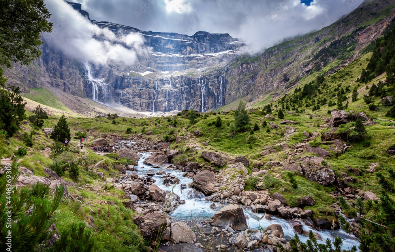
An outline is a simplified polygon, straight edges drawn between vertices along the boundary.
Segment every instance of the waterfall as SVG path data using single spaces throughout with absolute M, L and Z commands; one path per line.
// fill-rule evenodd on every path
M 168 110 L 168 94 L 169 90 L 167 88 L 166 93 L 166 102 L 165 107 L 166 105 L 165 112 L 169 111 Z
M 221 75 L 220 87 L 219 104 L 221 107 L 223 104 L 223 79 Z
M 205 89 L 206 79 L 205 79 L 202 81 L 200 81 L 200 76 L 199 78 L 199 83 L 201 87 L 201 112 L 203 113 L 205 112 L 204 105 L 204 101 Z
M 154 88 L 154 92 L 153 107 L 153 112 L 152 112 L 154 115 L 155 111 L 155 103 L 157 98 L 157 94 L 156 94 L 158 87 L 157 89 L 158 82 L 156 79 L 156 87 Z
M 91 67 L 89 63 L 87 62 L 84 63 L 84 64 L 87 71 L 87 76 L 89 81 L 92 85 L 92 100 L 100 103 L 99 98 L 99 86 L 101 86 L 103 92 L 107 90 L 102 86 L 107 86 L 103 79 L 95 79 L 92 75 L 91 71 Z

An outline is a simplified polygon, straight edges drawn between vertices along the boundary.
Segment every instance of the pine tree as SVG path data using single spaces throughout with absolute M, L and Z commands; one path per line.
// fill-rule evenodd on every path
M 278 118 L 280 119 L 284 119 L 284 114 L 281 108 L 278 113 Z
M 254 131 L 258 131 L 260 129 L 257 123 L 255 123 L 254 127 Z
M 357 101 L 358 93 L 357 88 L 355 88 L 352 94 L 352 102 L 353 102 Z
M 236 111 L 235 112 L 234 116 L 235 122 L 234 121 L 235 128 L 239 131 L 244 131 L 249 124 L 249 117 L 248 113 L 246 109 L 246 103 L 242 101 L 241 100 Z
M 42 127 L 44 123 L 44 119 L 48 119 L 48 116 L 46 112 L 42 109 L 40 105 L 38 105 L 35 110 L 33 110 L 34 115 L 30 116 L 29 119 L 33 125 L 34 125 L 40 128 Z
M 221 126 L 222 128 L 222 121 L 220 117 L 218 116 L 216 120 L 216 125 L 215 123 L 216 127 L 220 128 Z
M 66 119 L 64 115 L 62 115 L 59 120 L 57 124 L 58 125 L 55 125 L 54 129 L 51 135 L 51 138 L 57 141 L 62 142 L 66 139 L 64 138 L 70 139 L 70 130 L 67 123 Z
M 191 124 L 195 124 L 196 121 L 195 121 L 198 117 L 199 116 L 198 112 L 193 109 L 191 109 L 189 113 L 189 120 Z
M 10 90 L 5 89 L 0 87 L 0 130 L 5 130 L 7 133 L 7 137 L 11 137 L 15 134 L 18 129 L 20 123 L 25 117 L 25 104 L 21 95 L 20 94 L 19 87 L 11 87 Z

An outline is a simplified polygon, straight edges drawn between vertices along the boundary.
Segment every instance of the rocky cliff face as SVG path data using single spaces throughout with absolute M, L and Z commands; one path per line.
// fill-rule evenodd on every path
M 133 66 L 112 65 L 100 66 L 74 60 L 45 44 L 42 48 L 42 56 L 35 62 L 27 67 L 15 64 L 14 68 L 5 71 L 10 83 L 22 87 L 27 93 L 29 88 L 44 86 L 56 87 L 68 93 L 82 97 L 87 97 L 97 102 L 109 104 L 117 103 L 137 111 L 152 112 L 165 112 L 192 108 L 201 112 L 218 108 L 241 98 L 247 101 L 256 101 L 268 93 L 279 94 L 290 89 L 302 78 L 323 69 L 330 73 L 347 64 L 360 55 L 365 46 L 379 37 L 392 22 L 395 15 L 391 7 L 395 0 L 365 2 L 349 15 L 322 30 L 287 41 L 275 46 L 256 56 L 240 56 L 239 49 L 243 44 L 227 34 L 212 34 L 205 32 L 198 32 L 192 36 L 173 33 L 145 32 L 132 27 L 106 22 L 90 21 L 101 27 L 106 27 L 119 35 L 135 32 L 142 34 L 146 40 L 146 45 L 153 48 L 153 55 L 139 59 L 139 63 Z M 83 11 L 78 4 L 73 4 L 73 8 L 79 11 L 88 19 L 90 15 Z M 373 25 L 366 25 L 368 20 L 378 19 L 379 21 L 369 22 Z

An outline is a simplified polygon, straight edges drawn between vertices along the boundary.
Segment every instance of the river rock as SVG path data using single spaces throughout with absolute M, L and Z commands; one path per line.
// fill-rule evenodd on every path
M 190 162 L 192 163 L 188 163 L 186 167 L 183 168 L 183 172 L 194 172 L 199 169 L 199 164 L 195 162 Z
M 155 211 L 142 216 L 140 215 L 135 215 L 134 220 L 135 224 L 137 225 L 140 230 L 141 233 L 144 238 L 151 241 L 156 241 L 158 236 L 158 235 L 162 234 L 160 233 L 165 230 L 167 226 L 169 226 L 171 222 L 170 221 L 165 213 L 161 211 Z
M 153 200 L 159 202 L 163 202 L 165 201 L 166 193 L 161 190 L 157 185 L 153 184 L 148 188 L 149 195 L 152 199 Z
M 235 161 L 236 163 L 240 162 L 243 163 L 244 166 L 247 167 L 249 166 L 249 160 L 243 156 L 239 156 L 237 157 L 236 157 Z
M 265 231 L 269 231 L 270 230 L 272 235 L 279 238 L 283 238 L 284 237 L 284 233 L 282 228 L 280 224 L 273 224 L 269 226 L 265 229 Z
M 234 230 L 241 231 L 248 229 L 247 225 L 246 218 L 242 209 L 239 205 L 230 204 L 222 208 L 215 213 L 211 219 L 210 222 L 211 225 L 214 226 L 224 227 L 229 226 Z
M 192 186 L 198 190 L 202 192 L 207 196 L 212 194 L 216 191 L 214 187 L 214 180 L 215 176 L 213 172 L 207 170 L 203 170 L 195 175 L 193 178 L 193 182 Z
M 275 199 L 279 200 L 282 204 L 286 205 L 287 203 L 287 202 L 284 196 L 280 193 L 276 193 L 278 192 L 272 194 L 272 198 Z
M 242 175 L 246 176 L 248 175 L 248 171 L 244 165 L 243 163 L 239 162 L 238 163 L 232 164 L 229 165 L 228 169 L 236 170 L 237 171 Z
M 272 213 L 276 212 L 279 207 L 281 206 L 281 202 L 280 201 L 276 199 L 277 200 L 269 201 L 268 204 L 268 211 Z
M 292 220 L 291 225 L 296 233 L 299 234 L 303 234 L 303 225 L 298 221 L 293 221 Z
M 117 151 L 117 154 L 119 158 L 127 158 L 131 160 L 133 165 L 137 166 L 140 159 L 138 153 L 130 151 L 125 149 L 122 149 Z
M 324 159 L 320 157 L 310 156 L 306 156 L 305 158 L 304 156 L 301 165 L 304 175 L 307 179 L 311 181 L 316 182 L 324 186 L 328 186 L 334 183 L 335 181 L 335 175 L 331 167 L 328 163 L 326 163 Z
M 240 249 L 242 249 L 246 247 L 247 245 L 247 241 L 246 236 L 242 233 L 237 236 L 237 237 L 234 245 Z
M 304 198 L 299 199 L 298 203 L 299 207 L 312 206 L 314 206 L 315 202 L 314 198 L 310 197 L 311 196 L 305 196 L 307 197 L 302 197 Z
M 169 162 L 167 156 L 161 153 L 154 153 L 154 154 L 147 158 L 144 162 L 144 164 L 153 166 L 158 167 L 159 167 Z
M 285 219 L 292 219 L 293 215 L 290 208 L 286 207 L 279 207 L 277 210 L 280 216 Z
M 206 161 L 214 163 L 216 166 L 221 167 L 225 166 L 226 164 L 226 163 L 220 155 L 214 152 L 210 152 L 204 151 L 203 153 L 202 151 L 202 156 Z
M 194 232 L 192 230 L 186 223 L 182 222 L 171 223 L 171 238 L 174 244 L 175 243 L 195 243 L 196 241 L 196 236 Z
M 130 190 L 132 194 L 139 196 L 144 195 L 147 190 L 142 182 L 132 182 L 123 190 L 127 191 L 128 189 Z

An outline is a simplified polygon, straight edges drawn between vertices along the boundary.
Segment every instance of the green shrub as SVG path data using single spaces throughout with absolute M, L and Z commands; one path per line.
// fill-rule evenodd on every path
M 257 123 L 255 123 L 254 128 L 253 130 L 256 131 L 260 130 L 260 129 Z
M 21 157 L 25 156 L 27 155 L 27 151 L 26 148 L 22 147 L 20 147 L 15 153 L 16 156 Z
M 26 146 L 31 147 L 33 146 L 33 132 L 30 133 L 30 134 L 26 132 L 23 135 L 23 141 L 25 142 Z
M 282 186 L 282 182 L 278 179 L 273 177 L 270 175 L 266 175 L 263 179 L 263 181 L 262 181 L 265 188 L 264 189 L 276 188 L 280 188 Z
M 64 174 L 64 170 L 63 166 L 59 163 L 58 162 L 54 162 L 51 166 L 50 168 L 54 171 L 55 171 L 58 176 L 62 177 Z
M 80 171 L 79 170 L 79 166 L 75 163 L 74 162 L 70 164 L 69 168 L 68 172 L 69 170 L 70 177 L 74 180 L 78 180 L 79 175 Z
M 263 121 L 262 126 L 264 128 L 268 126 L 266 125 L 268 125 L 266 121 Z
M 251 190 L 256 190 L 256 187 L 259 181 L 259 178 L 257 177 L 249 176 L 248 178 L 244 180 L 245 184 L 245 189 L 246 191 Z
M 32 187 L 31 195 L 38 198 L 43 198 L 49 194 L 49 187 L 39 182 Z
M 85 132 L 78 131 L 75 135 L 75 139 L 87 138 L 87 133 Z
M 128 127 L 126 131 L 126 134 L 131 134 L 132 132 L 132 128 Z

